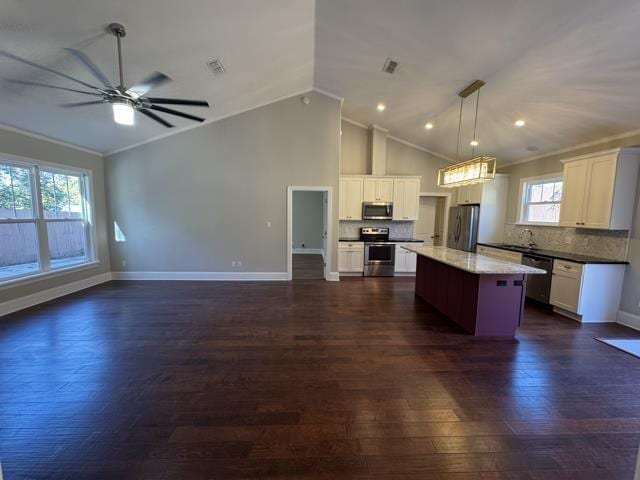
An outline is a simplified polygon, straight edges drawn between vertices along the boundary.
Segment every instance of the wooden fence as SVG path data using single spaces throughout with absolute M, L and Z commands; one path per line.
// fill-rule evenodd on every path
M 0 224 L 0 267 L 28 263 L 37 261 L 37 240 L 36 227 L 34 223 L 19 223 L 14 224 Z M 85 247 L 83 222 L 79 220 L 72 222 L 51 222 L 47 224 L 49 251 L 52 259 L 79 256 L 83 255 Z M 0 209 L 0 218 L 7 218 L 12 212 Z

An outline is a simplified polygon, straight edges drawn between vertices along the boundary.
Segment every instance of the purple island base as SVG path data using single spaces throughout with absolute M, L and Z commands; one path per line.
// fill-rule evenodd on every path
M 475 274 L 448 265 L 418 254 L 415 293 L 422 299 L 463 328 L 467 332 L 476 336 L 487 336 L 514 337 L 522 318 L 524 301 L 525 274 Z

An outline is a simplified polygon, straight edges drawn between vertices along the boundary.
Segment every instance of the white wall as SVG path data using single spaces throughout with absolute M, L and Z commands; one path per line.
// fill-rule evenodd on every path
M 324 223 L 324 192 L 316 191 L 295 191 L 292 193 L 293 243 L 293 248 L 322 249 L 323 245 Z
M 14 155 L 36 160 L 90 170 L 93 178 L 92 193 L 94 199 L 97 242 L 97 253 L 100 264 L 95 267 L 87 269 L 36 281 L 31 280 L 23 284 L 17 284 L 0 288 L 0 303 L 9 301 L 46 290 L 81 281 L 90 277 L 110 272 L 109 250 L 108 246 L 104 176 L 102 156 L 56 143 L 0 128 L 0 159 L 3 154 Z
M 123 242 L 115 241 L 113 229 L 109 234 L 113 271 L 155 272 L 287 272 L 286 216 L 287 186 L 332 186 L 334 194 L 332 218 L 334 232 L 338 232 L 338 203 L 341 102 L 316 92 L 309 92 L 310 105 L 303 104 L 298 96 L 180 133 L 105 158 L 110 225 L 117 222 L 126 238 Z M 337 237 L 332 256 L 332 271 L 337 271 Z M 242 261 L 242 267 L 232 268 L 232 261 Z
M 433 191 L 442 190 L 437 187 L 437 172 L 439 168 L 450 165 L 447 161 L 429 153 L 387 137 L 386 162 L 388 175 L 398 175 L 421 176 L 421 191 Z M 371 174 L 369 162 L 370 150 L 368 129 L 364 128 L 342 119 L 341 167 L 339 171 L 343 174 L 355 174 L 360 175 Z M 450 192 L 449 188 L 441 191 Z

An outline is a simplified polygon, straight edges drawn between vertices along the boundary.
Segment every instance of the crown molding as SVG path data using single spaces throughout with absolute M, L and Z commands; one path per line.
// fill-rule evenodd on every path
M 601 138 L 597 140 L 586 142 L 550 152 L 530 157 L 503 165 L 499 168 L 507 168 L 513 166 L 554 156 L 572 152 L 612 141 L 630 137 L 637 135 L 640 135 L 640 130 L 633 130 L 620 134 Z M 613 147 L 616 148 L 623 148 L 621 147 Z
M 326 96 L 337 100 L 343 102 L 345 98 L 333 93 L 332 93 L 319 88 L 318 88 L 313 87 L 313 91 L 320 93 Z
M 95 155 L 102 157 L 104 156 L 102 152 L 84 147 L 41 134 L 28 130 L 9 125 L 4 123 L 0 123 L 0 129 L 6 131 L 23 135 L 32 138 L 52 143 L 72 149 Z
M 337 100 L 342 101 L 340 97 L 312 88 L 309 88 L 295 93 L 273 99 L 251 107 L 234 111 L 223 116 L 205 120 L 205 121 L 194 125 L 190 125 L 161 134 L 140 142 L 124 147 L 110 151 L 104 154 L 105 157 L 120 153 L 161 139 L 212 123 L 260 108 L 288 99 L 312 92 L 316 92 Z
M 440 158 L 450 163 L 455 163 L 455 161 L 447 156 L 424 147 L 405 140 L 392 135 L 387 134 L 387 138 L 410 147 L 421 151 Z M 342 116 L 342 120 L 346 121 L 346 122 L 358 127 L 369 130 L 372 128 L 374 128 L 387 132 L 389 131 L 375 124 L 371 125 L 366 125 L 362 123 L 347 117 Z

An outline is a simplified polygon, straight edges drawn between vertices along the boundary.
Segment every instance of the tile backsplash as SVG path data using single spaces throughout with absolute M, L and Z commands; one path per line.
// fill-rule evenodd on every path
M 531 225 L 517 225 L 507 223 L 504 230 L 504 243 L 517 244 L 528 241 L 528 235 L 520 239 L 521 232 L 526 228 L 530 228 L 534 234 L 534 241 L 538 248 L 577 253 L 611 259 L 622 260 L 626 259 L 629 232 L 625 230 L 616 231 L 587 229 L 579 229 L 564 227 L 551 227 Z
M 361 227 L 389 227 L 389 238 L 413 238 L 413 232 L 414 222 L 382 221 L 339 221 L 339 238 L 359 238 Z

